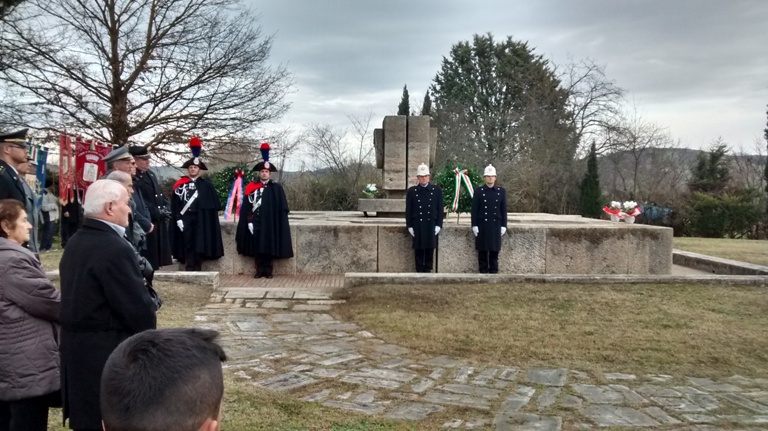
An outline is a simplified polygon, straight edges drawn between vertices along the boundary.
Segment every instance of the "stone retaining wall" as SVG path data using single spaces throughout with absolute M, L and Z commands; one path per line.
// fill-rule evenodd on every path
M 500 273 L 527 274 L 670 274 L 672 266 L 672 230 L 667 228 L 598 221 L 555 223 L 511 222 L 503 243 L 499 259 Z M 383 222 L 375 219 L 334 217 L 316 218 L 308 217 L 290 220 L 295 258 L 275 261 L 275 274 L 343 274 L 349 272 L 377 272 L 398 273 L 415 271 L 411 239 L 402 221 Z M 474 247 L 474 238 L 468 225 L 446 222 L 440 237 L 435 259 L 436 269 L 438 273 L 473 273 L 477 271 L 477 257 Z M 218 261 L 205 262 L 203 269 L 207 271 L 218 271 L 224 274 L 245 274 L 253 272 L 254 260 L 236 254 L 233 222 L 221 222 L 226 255 Z
M 768 267 L 754 264 L 721 258 L 680 250 L 673 250 L 673 263 L 679 265 L 715 274 L 732 275 L 751 275 L 768 276 Z

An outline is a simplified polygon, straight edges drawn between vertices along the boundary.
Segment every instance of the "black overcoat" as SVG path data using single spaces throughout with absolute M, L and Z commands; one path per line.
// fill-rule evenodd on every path
M 408 189 L 406 195 L 406 226 L 414 229 L 414 236 L 412 240 L 412 249 L 435 249 L 437 244 L 435 232 L 435 226 L 442 227 L 444 212 L 444 204 L 442 191 L 440 187 L 430 183 L 423 187 L 419 185 L 413 186 Z
M 262 200 L 258 221 L 254 222 L 254 206 L 250 201 L 254 199 L 256 191 L 245 195 L 240 212 L 236 235 L 237 250 L 239 254 L 253 257 L 259 254 L 265 254 L 277 258 L 293 258 L 293 253 L 290 227 L 288 217 L 289 210 L 286 195 L 281 185 L 271 180 L 263 185 Z M 254 234 L 248 229 L 248 223 L 254 223 Z M 246 188 L 247 192 L 258 183 L 250 183 Z
M 477 226 L 479 231 L 475 241 L 475 248 L 479 251 L 500 251 L 501 245 L 501 227 L 507 227 L 507 209 L 506 192 L 503 188 L 498 186 L 490 187 L 484 185 L 475 189 L 472 202 L 471 211 L 471 222 L 472 226 Z
M 118 344 L 133 334 L 156 327 L 155 309 L 144 283 L 133 246 L 108 225 L 96 219 L 86 218 L 82 226 L 68 242 L 59 265 L 61 285 L 61 381 L 64 420 L 69 418 L 70 428 L 98 429 L 102 426 L 99 405 L 99 388 L 101 373 L 108 357 Z
M 154 172 L 137 170 L 137 174 L 134 178 L 134 190 L 142 196 L 149 212 L 151 221 L 154 225 L 154 230 L 146 235 L 146 249 L 143 254 L 155 270 L 161 267 L 172 264 L 172 259 L 170 245 L 168 235 L 168 221 L 170 209 L 170 205 L 166 198 L 164 197 Z
M 206 260 L 218 259 L 223 256 L 224 252 L 218 213 L 221 209 L 220 200 L 212 184 L 206 180 L 198 177 L 195 182 L 198 194 L 197 203 L 197 221 L 195 237 L 195 251 Z M 176 192 L 186 184 L 179 184 L 189 177 L 184 176 L 175 186 L 171 202 L 172 221 L 170 227 L 170 239 L 173 256 L 181 263 L 185 263 L 183 232 L 178 228 L 176 221 L 182 219 L 181 211 L 186 204 Z M 192 226 L 185 226 L 186 230 Z
M 14 199 L 26 204 L 26 194 L 18 174 L 13 168 L 4 161 L 0 159 L 0 199 Z

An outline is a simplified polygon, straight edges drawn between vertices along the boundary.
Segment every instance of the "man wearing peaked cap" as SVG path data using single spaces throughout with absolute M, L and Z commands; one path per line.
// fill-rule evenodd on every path
M 254 277 L 259 278 L 264 277 L 273 278 L 273 260 L 293 257 L 290 227 L 288 217 L 289 210 L 285 193 L 281 185 L 270 179 L 271 173 L 277 171 L 276 166 L 269 161 L 269 155 L 270 147 L 268 143 L 262 143 L 260 149 L 263 160 L 255 165 L 253 171 L 258 171 L 259 181 L 249 183 L 246 189 L 236 233 L 237 253 L 247 256 L 254 257 L 256 270 Z
M 173 263 L 168 235 L 168 222 L 171 216 L 170 202 L 164 196 L 156 176 L 150 169 L 151 155 L 147 146 L 131 146 L 128 151 L 134 157 L 136 165 L 136 173 L 134 177 L 134 190 L 145 202 L 154 229 L 146 235 L 146 247 L 142 250 L 142 254 L 155 270 Z
M 128 146 L 123 146 L 114 149 L 107 154 L 103 159 L 106 164 L 108 169 L 112 169 L 110 165 L 119 160 L 133 160 L 133 156 L 128 151 Z
M 484 171 L 485 185 L 475 188 L 471 208 L 471 218 L 472 232 L 476 238 L 475 247 L 478 253 L 479 273 L 498 274 L 498 257 L 501 245 L 501 238 L 507 231 L 507 209 L 506 192 L 504 188 L 495 185 L 496 179 L 496 170 L 492 165 L 488 165 Z
M 18 170 L 21 165 L 27 162 L 28 154 L 28 144 L 26 138 L 27 128 L 16 132 L 0 135 L 0 199 L 14 199 L 26 204 L 27 198 L 23 183 L 23 179 Z
M 437 245 L 437 237 L 442 228 L 444 212 L 444 202 L 441 188 L 429 182 L 430 178 L 429 167 L 425 164 L 421 164 L 417 167 L 416 176 L 418 184 L 409 188 L 406 193 L 406 224 L 408 231 L 413 238 L 412 244 L 415 254 L 416 271 L 422 273 L 433 272 L 434 250 Z
M 221 209 L 221 203 L 213 185 L 205 179 L 200 177 L 200 170 L 208 170 L 200 160 L 201 142 L 199 138 L 193 137 L 190 141 L 190 148 L 194 157 L 181 166 L 187 168 L 188 174 L 177 181 L 173 188 L 173 195 L 171 199 L 171 215 L 173 222 L 170 231 L 170 238 L 172 254 L 179 262 L 185 264 L 185 269 L 189 271 L 202 271 L 202 260 L 211 260 L 220 258 L 224 252 L 218 213 Z

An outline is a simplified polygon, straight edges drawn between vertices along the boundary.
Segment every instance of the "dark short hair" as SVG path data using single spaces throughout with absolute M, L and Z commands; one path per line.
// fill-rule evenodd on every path
M 206 419 L 218 419 L 224 387 L 221 363 L 226 360 L 226 354 L 216 340 L 219 333 L 213 330 L 190 328 L 173 328 L 144 331 L 125 340 L 111 353 L 105 365 L 101 378 L 100 399 L 101 412 L 106 431 L 159 431 L 164 430 L 197 431 Z
M 11 229 L 16 228 L 16 223 L 22 212 L 26 210 L 24 206 L 20 201 L 13 199 L 2 199 L 0 202 L 0 223 L 5 220 L 9 224 Z M 0 237 L 7 238 L 9 234 L 0 227 Z

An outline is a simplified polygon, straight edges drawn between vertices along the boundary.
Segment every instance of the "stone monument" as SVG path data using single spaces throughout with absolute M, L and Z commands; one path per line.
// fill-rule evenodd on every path
M 430 126 L 430 116 L 385 116 L 382 127 L 374 130 L 374 143 L 377 169 L 381 169 L 380 189 L 385 192 L 386 197 L 382 199 L 358 199 L 358 210 L 364 212 L 366 216 L 374 212 L 379 217 L 405 217 L 405 195 L 408 187 L 416 184 L 415 174 L 417 166 L 423 162 L 432 167 L 434 161 L 437 141 L 437 129 Z

